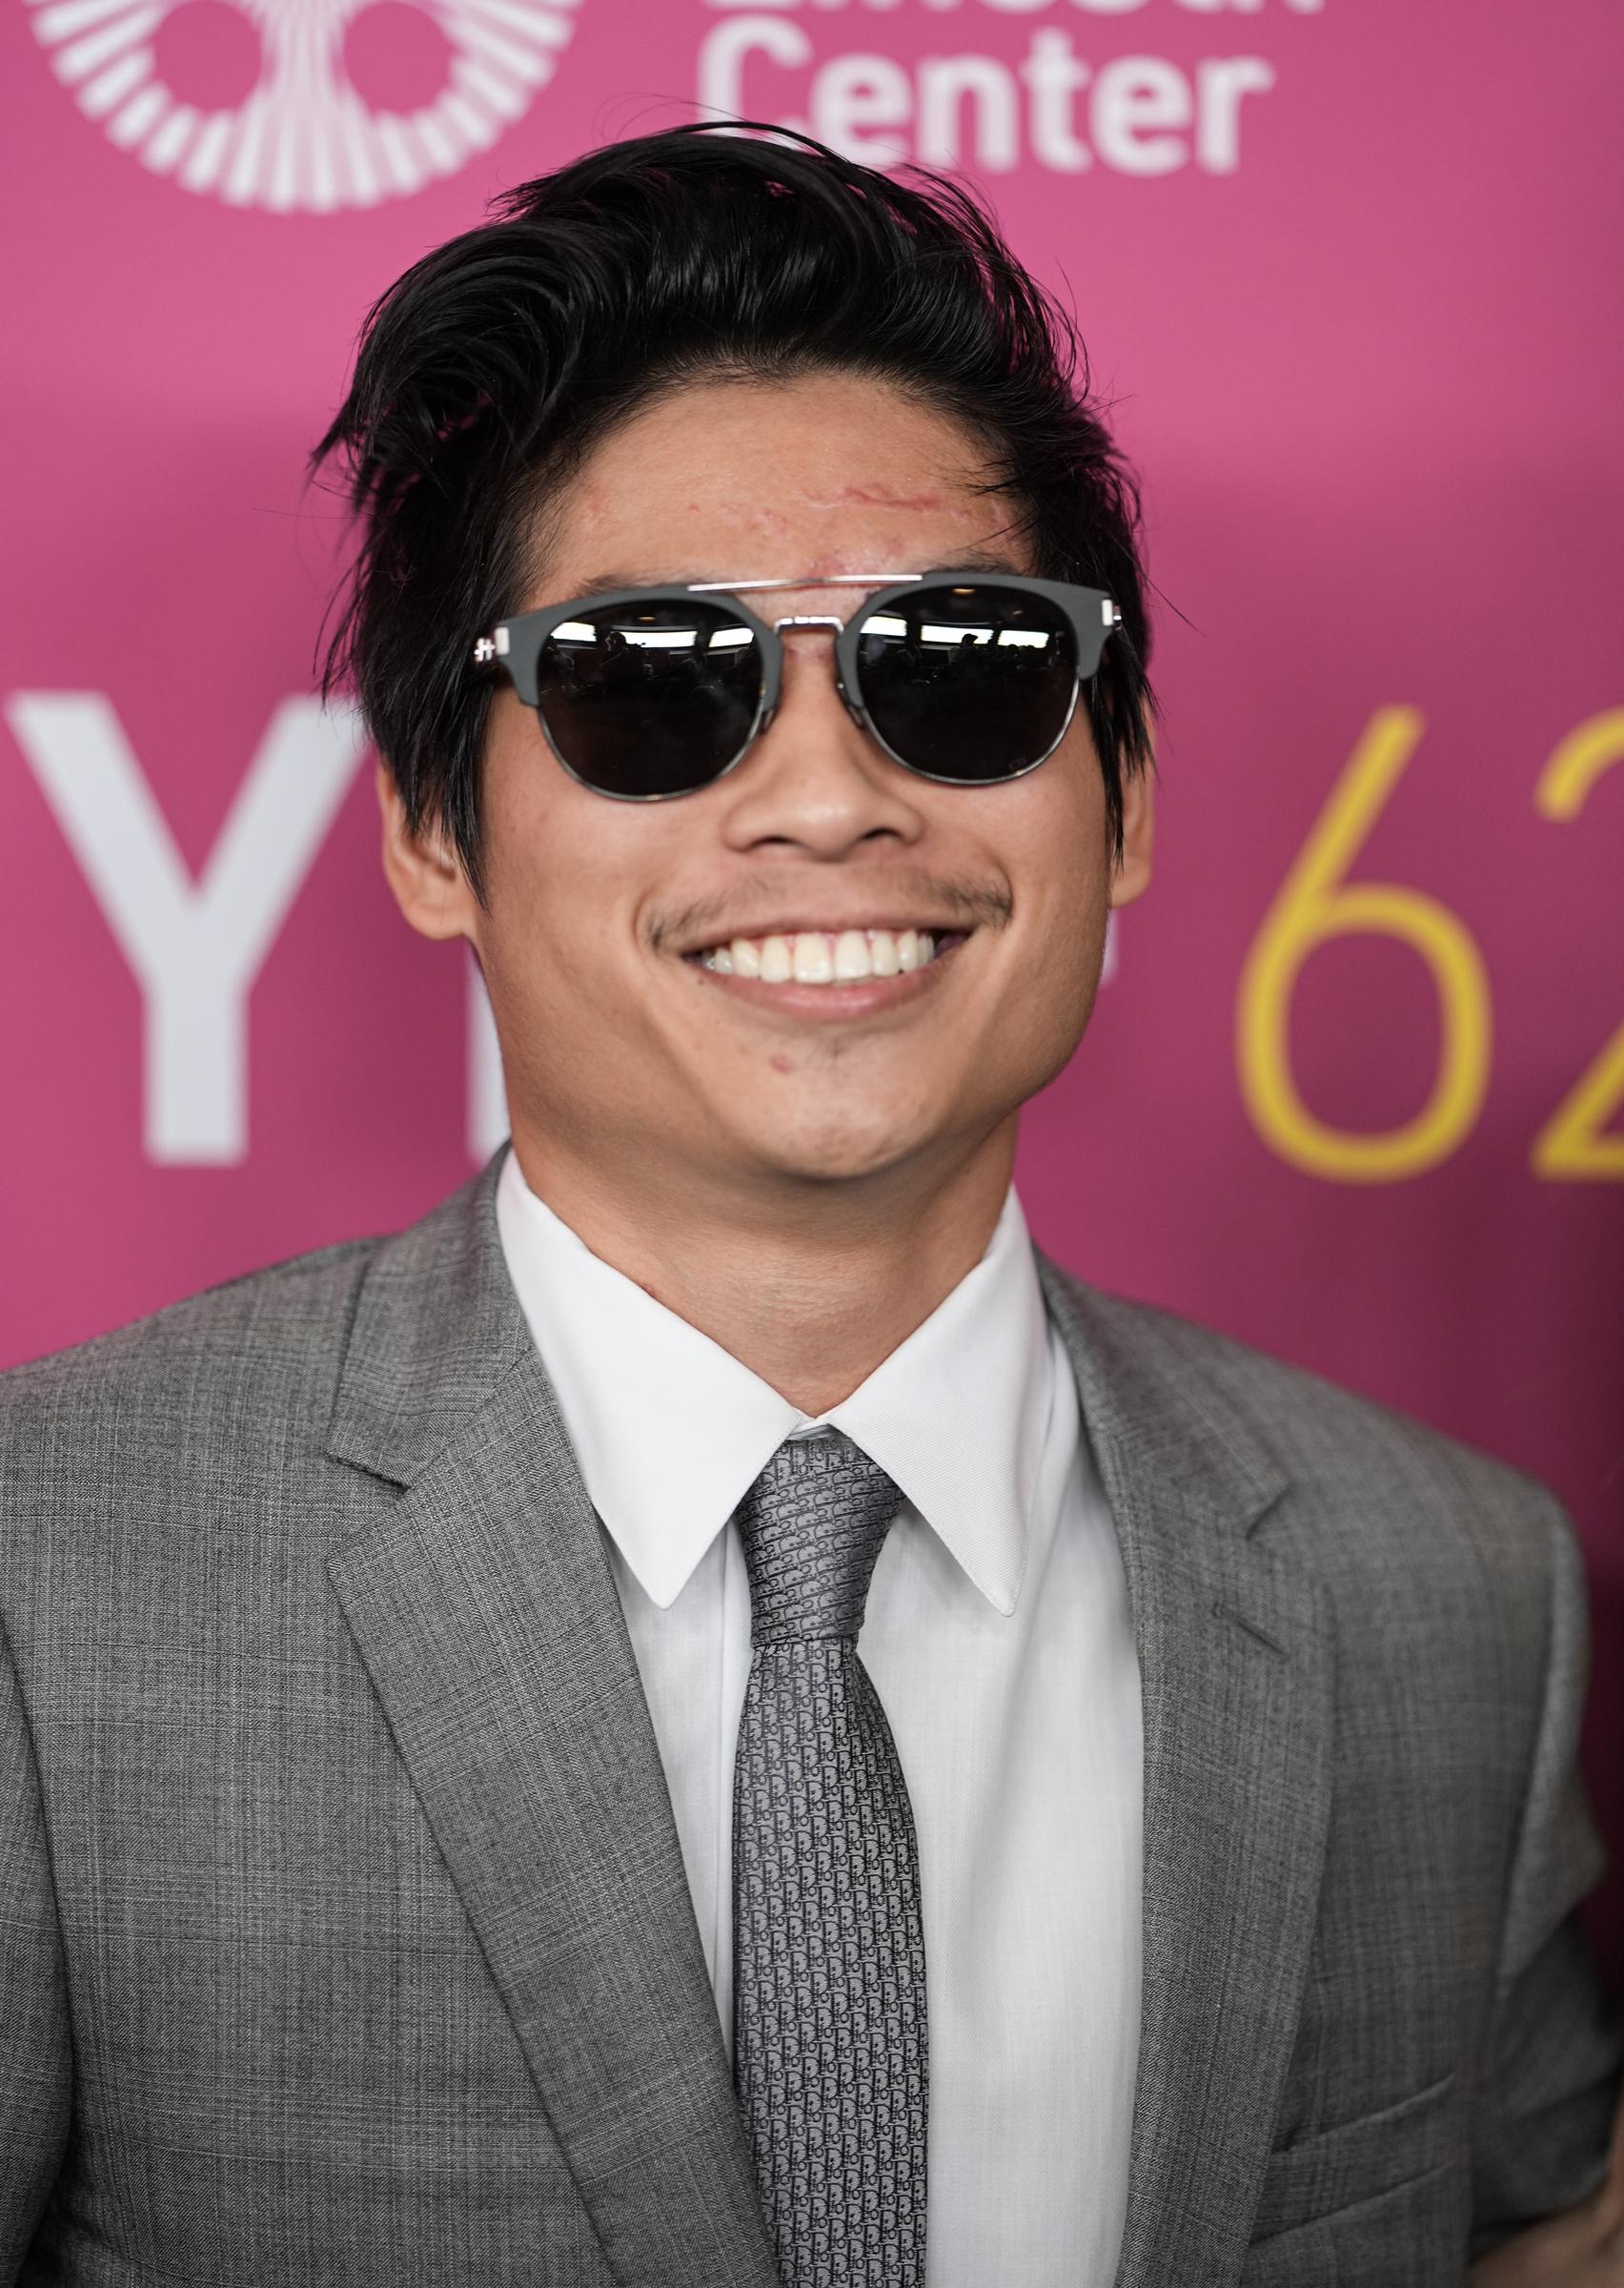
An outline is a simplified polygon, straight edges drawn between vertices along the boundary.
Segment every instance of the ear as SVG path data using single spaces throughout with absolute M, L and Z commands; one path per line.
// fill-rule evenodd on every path
M 1125 779 L 1123 786 L 1123 856 L 1113 867 L 1109 894 L 1111 908 L 1125 905 L 1141 895 L 1149 884 L 1154 835 L 1154 795 L 1153 791 L 1154 725 L 1147 710 L 1146 728 L 1152 751 L 1144 767 Z
M 387 766 L 380 760 L 376 768 L 376 785 L 382 824 L 382 865 L 387 881 L 407 922 L 423 936 L 439 941 L 463 936 L 474 941 L 477 904 L 454 844 L 441 828 L 432 825 L 416 833 L 409 827 L 404 805 Z

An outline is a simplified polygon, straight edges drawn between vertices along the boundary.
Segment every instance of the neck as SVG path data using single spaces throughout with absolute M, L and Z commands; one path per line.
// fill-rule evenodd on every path
M 802 1181 L 762 1191 L 700 1184 L 679 1199 L 670 1186 L 616 1182 L 612 1172 L 580 1164 L 515 1122 L 514 1150 L 526 1182 L 595 1254 L 746 1365 L 803 1414 L 820 1416 L 850 1395 L 935 1309 L 985 1253 L 1005 1200 L 1012 1169 L 1017 1122 L 1013 1116 L 948 1169 L 894 1171 L 847 1182 Z

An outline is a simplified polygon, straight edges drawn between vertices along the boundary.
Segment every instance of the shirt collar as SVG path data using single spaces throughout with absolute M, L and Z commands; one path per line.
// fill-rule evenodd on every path
M 509 1274 L 559 1405 L 591 1502 L 642 1588 L 657 1606 L 669 1607 L 758 1475 L 786 1437 L 829 1425 L 844 1432 L 891 1477 L 981 1592 L 1004 1614 L 1013 1612 L 1025 1569 L 1029 1520 L 1054 1393 L 1047 1321 L 1025 1220 L 1012 1185 L 985 1253 L 936 1309 L 845 1400 L 816 1419 L 803 1414 L 741 1361 L 596 1255 L 526 1184 L 511 1149 L 497 1182 L 497 1221 Z

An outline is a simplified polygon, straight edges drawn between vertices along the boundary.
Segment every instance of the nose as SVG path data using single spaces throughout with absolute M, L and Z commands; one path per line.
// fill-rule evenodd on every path
M 839 689 L 831 651 L 842 621 L 826 615 L 789 615 L 774 623 L 784 637 L 783 671 L 776 714 L 740 768 L 721 785 L 730 791 L 722 832 L 731 847 L 758 851 L 775 845 L 822 858 L 838 858 L 866 842 L 910 845 L 919 840 L 927 823 L 918 796 L 924 788 L 882 750 L 849 708 Z

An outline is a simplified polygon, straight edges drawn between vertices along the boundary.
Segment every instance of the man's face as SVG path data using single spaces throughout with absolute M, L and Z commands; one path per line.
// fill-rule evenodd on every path
M 831 631 L 786 629 L 782 697 L 772 725 L 731 772 L 699 792 L 653 804 L 616 802 L 577 784 L 557 762 L 535 717 L 504 684 L 491 709 L 483 789 L 488 906 L 441 900 L 435 934 L 462 930 L 477 943 L 497 1021 L 520 1159 L 534 1175 L 564 1154 L 598 1181 L 691 1203 L 702 1188 L 788 1210 L 794 1197 L 845 1184 L 889 1199 L 915 1175 L 932 1181 L 983 1150 L 1012 1148 L 1016 1109 L 1063 1067 L 1086 1027 L 1100 972 L 1107 907 L 1138 892 L 1148 868 L 1149 820 L 1144 787 L 1130 789 L 1127 864 L 1112 881 L 1102 775 L 1081 706 L 1060 748 L 1031 774 L 1005 785 L 961 787 L 925 782 L 892 760 L 850 719 L 835 691 Z M 782 384 L 707 383 L 667 398 L 613 431 L 586 461 L 558 502 L 525 608 L 572 598 L 591 585 L 795 578 L 798 587 L 748 600 L 764 615 L 850 615 L 863 591 L 818 584 L 830 574 L 891 574 L 994 561 L 1030 571 L 1003 499 L 978 492 L 984 463 L 960 426 L 871 380 L 822 375 Z M 711 972 L 696 952 L 735 937 L 909 928 L 965 934 L 919 972 L 878 989 L 769 983 Z

